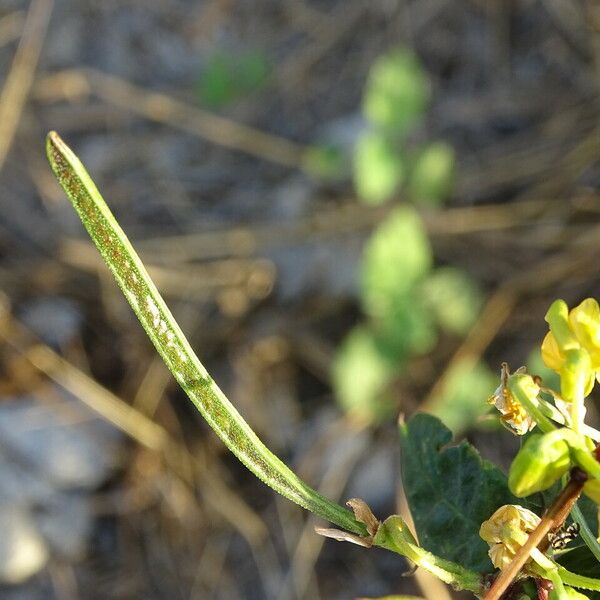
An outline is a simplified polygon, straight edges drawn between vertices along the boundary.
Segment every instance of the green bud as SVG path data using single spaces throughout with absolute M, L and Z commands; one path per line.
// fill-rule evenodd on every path
M 527 440 L 513 461 L 510 469 L 508 482 L 511 492 L 518 497 L 524 497 L 548 488 L 568 471 L 571 465 L 571 460 L 569 446 L 564 439 L 563 431 L 559 429 L 545 434 L 534 434 Z
M 544 319 L 548 322 L 551 331 L 557 343 L 560 352 L 564 353 L 567 351 L 580 348 L 580 345 L 569 325 L 569 310 L 567 305 L 564 300 L 556 300 L 551 305 Z
M 580 348 L 578 349 L 569 350 L 565 353 L 566 359 L 560 373 L 561 379 L 561 393 L 563 398 L 569 402 L 583 402 L 583 397 L 590 393 L 593 386 L 595 374 L 591 367 L 591 362 L 589 354 L 586 350 Z

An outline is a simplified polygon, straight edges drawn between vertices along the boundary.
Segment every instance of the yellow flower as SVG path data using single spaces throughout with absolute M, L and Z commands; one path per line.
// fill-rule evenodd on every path
M 503 362 L 501 370 L 501 382 L 499 386 L 488 400 L 488 403 L 494 405 L 502 414 L 502 422 L 518 435 L 524 435 L 533 429 L 536 425 L 536 423 L 518 400 L 513 396 L 508 387 L 508 379 L 510 375 L 507 364 Z M 534 382 L 531 377 L 530 395 L 532 402 L 537 403 L 537 396 L 539 393 L 539 387 Z M 524 374 L 525 368 L 521 366 L 514 374 Z
M 561 389 L 564 400 L 571 401 L 577 394 L 577 389 L 582 385 L 585 397 L 591 392 L 596 378 L 600 381 L 600 308 L 596 299 L 588 298 L 570 311 L 564 301 L 558 300 L 552 304 L 545 318 L 550 326 L 550 332 L 545 336 L 541 348 L 542 357 L 545 364 L 561 376 Z
M 488 553 L 493 564 L 496 568 L 503 569 L 511 562 L 517 552 L 526 542 L 530 534 L 540 524 L 540 518 L 534 513 L 518 505 L 504 505 L 495 511 L 491 517 L 482 523 L 479 533 L 480 537 L 490 545 L 490 549 Z

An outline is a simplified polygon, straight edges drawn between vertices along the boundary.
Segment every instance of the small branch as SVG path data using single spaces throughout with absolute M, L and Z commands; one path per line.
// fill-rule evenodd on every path
M 572 470 L 570 480 L 545 514 L 537 528 L 531 533 L 526 544 L 521 547 L 510 564 L 501 572 L 485 596 L 485 600 L 499 600 L 508 587 L 517 576 L 529 558 L 533 549 L 537 548 L 544 553 L 549 546 L 548 533 L 559 528 L 567 517 L 581 494 L 587 475 L 578 468 Z

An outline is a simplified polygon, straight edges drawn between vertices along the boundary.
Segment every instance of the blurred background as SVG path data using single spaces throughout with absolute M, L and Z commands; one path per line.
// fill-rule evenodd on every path
M 398 415 L 427 409 L 505 468 L 519 442 L 500 427 L 485 401 L 498 384 L 500 363 L 525 364 L 551 382 L 538 357 L 547 306 L 558 296 L 573 304 L 588 296 L 600 297 L 600 98 L 600 6 L 593 0 L 200 0 L 33 0 L 0 0 L 0 597 L 8 599 L 343 599 L 403 593 L 439 600 L 455 597 L 422 573 L 404 578 L 409 566 L 394 554 L 329 541 L 314 534 L 315 520 L 259 483 L 228 453 L 169 376 L 105 268 L 47 165 L 43 148 L 46 131 L 56 129 L 87 166 L 207 368 L 266 444 L 331 499 L 364 498 L 379 517 L 403 511 L 396 425 Z M 598 423 L 596 398 L 589 402 L 590 423 Z

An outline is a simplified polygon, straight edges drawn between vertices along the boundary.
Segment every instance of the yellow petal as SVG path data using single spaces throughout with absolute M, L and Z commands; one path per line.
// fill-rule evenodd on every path
M 555 338 L 551 332 L 548 332 L 543 340 L 541 348 L 541 353 L 544 364 L 549 368 L 559 373 L 565 361 L 564 357 L 561 353 Z
M 589 297 L 569 312 L 569 324 L 579 343 L 589 352 L 594 370 L 600 369 L 600 307 L 595 299 Z

